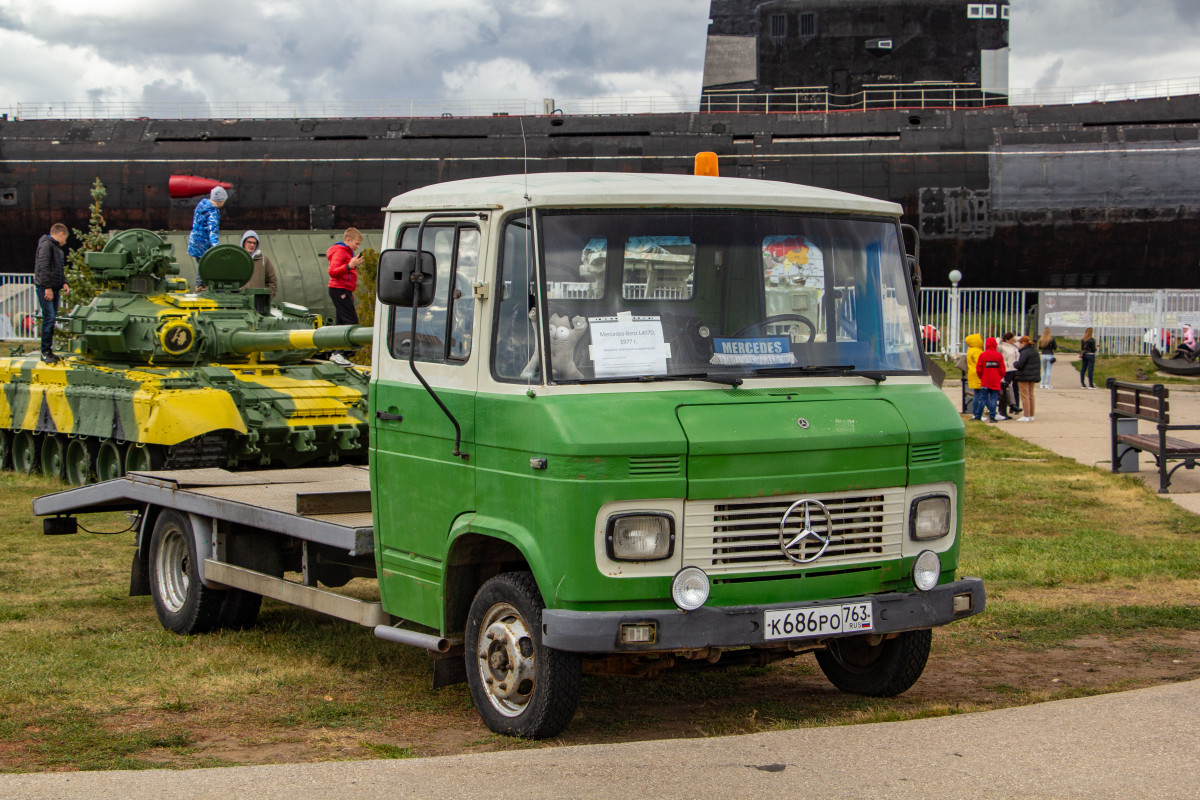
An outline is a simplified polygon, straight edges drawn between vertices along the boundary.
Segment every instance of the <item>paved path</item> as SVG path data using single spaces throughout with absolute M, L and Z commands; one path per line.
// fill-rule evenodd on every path
M 1200 795 L 1200 681 L 975 714 L 903 722 L 808 729 L 732 737 L 538 749 L 413 760 L 348 762 L 200 770 L 0 775 L 0 797 L 4 800 L 122 800 L 133 797 L 169 797 L 173 800 L 252 797 L 256 800 L 383 800 L 589 798 L 798 797 L 841 798 L 984 798 L 1035 800 L 1053 798 L 1190 800 Z M 1054 391 L 1037 391 L 1035 423 L 1001 422 L 1004 430 L 1083 463 L 1108 469 L 1108 392 L 1077 389 L 1078 375 L 1065 358 L 1055 364 Z M 1169 499 L 1200 512 L 1200 473 L 1178 472 Z M 1172 391 L 1172 419 L 1200 423 L 1200 394 Z M 1144 458 L 1142 476 L 1157 486 L 1157 477 Z M 958 386 L 945 389 L 958 402 Z
M 0 797 L 9 800 L 125 800 L 129 798 L 296 800 L 506 799 L 569 798 L 615 800 L 622 798 L 886 798 L 1034 800 L 1049 798 L 1192 800 L 1200 793 L 1200 681 L 982 713 L 896 723 L 820 728 L 733 737 L 555 748 L 412 760 L 352 762 L 178 771 L 0 775 Z
M 998 423 L 1002 430 L 1081 463 L 1107 470 L 1111 470 L 1110 419 L 1111 393 L 1106 389 L 1086 390 L 1079 387 L 1079 375 L 1074 366 L 1077 356 L 1059 356 L 1052 377 L 1053 390 L 1035 389 L 1035 422 L 1018 424 L 1015 420 Z M 1181 424 L 1200 424 L 1200 383 L 1196 387 L 1169 385 L 1171 422 Z M 1172 478 L 1169 494 L 1163 496 L 1195 513 L 1200 513 L 1200 470 L 1179 469 Z M 1157 491 L 1159 480 L 1152 456 L 1141 453 L 1139 477 Z M 948 381 L 943 388 L 958 407 L 961 400 L 960 381 Z M 1151 423 L 1141 422 L 1141 433 L 1151 433 L 1155 430 Z M 1191 438 L 1185 434 L 1180 438 Z

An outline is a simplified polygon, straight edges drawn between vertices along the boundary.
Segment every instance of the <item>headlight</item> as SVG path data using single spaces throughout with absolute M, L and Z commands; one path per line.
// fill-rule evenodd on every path
M 914 561 L 912 575 L 915 586 L 921 591 L 929 591 L 937 585 L 941 570 L 940 558 L 933 551 L 925 550 L 920 553 Z
M 694 610 L 702 606 L 708 599 L 710 587 L 708 576 L 700 569 L 696 567 L 686 567 L 675 574 L 672 584 L 672 599 L 681 610 L 688 611 Z
M 916 498 L 912 504 L 910 516 L 910 538 L 917 541 L 933 540 L 944 536 L 950 532 L 952 523 L 950 497 L 939 494 Z
M 606 538 L 606 547 L 608 558 L 619 561 L 650 561 L 666 559 L 672 555 L 674 540 L 674 518 L 668 514 L 623 514 L 610 517 L 607 523 Z

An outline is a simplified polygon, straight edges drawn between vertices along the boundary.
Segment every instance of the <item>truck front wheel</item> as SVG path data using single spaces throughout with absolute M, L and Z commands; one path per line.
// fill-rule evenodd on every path
M 159 515 L 152 531 L 149 558 L 150 589 L 157 615 L 164 627 L 176 633 L 191 634 L 206 632 L 216 628 L 225 592 L 204 587 L 200 580 L 194 532 L 187 516 L 171 510 L 164 510 Z
M 932 631 L 927 629 L 900 633 L 895 638 L 873 641 L 873 636 L 857 636 L 831 640 L 827 649 L 815 652 L 817 662 L 828 679 L 839 689 L 846 692 L 875 697 L 890 697 L 898 695 L 910 688 L 922 674 L 930 651 Z
M 466 629 L 465 665 L 473 701 L 485 724 L 494 732 L 528 738 L 544 738 L 556 735 L 568 725 L 576 710 L 581 678 L 581 667 L 578 655 L 546 647 L 542 642 L 541 622 L 544 603 L 532 575 L 527 572 L 502 573 L 487 581 L 476 594 L 469 613 Z

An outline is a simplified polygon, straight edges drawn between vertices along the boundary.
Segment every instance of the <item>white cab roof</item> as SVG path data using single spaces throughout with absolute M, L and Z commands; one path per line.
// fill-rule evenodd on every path
M 528 206 L 562 208 L 653 207 L 759 208 L 897 216 L 903 212 L 901 206 L 895 203 L 829 190 L 784 182 L 705 176 L 637 173 L 598 173 L 579 172 L 509 175 L 444 182 L 409 191 L 393 198 L 384 211 L 414 211 L 454 209 L 516 209 Z

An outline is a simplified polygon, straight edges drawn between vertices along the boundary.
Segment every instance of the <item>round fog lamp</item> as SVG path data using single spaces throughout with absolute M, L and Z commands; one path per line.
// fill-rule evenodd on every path
M 700 569 L 696 567 L 686 567 L 678 572 L 674 577 L 671 588 L 673 601 L 681 610 L 688 611 L 694 610 L 702 606 L 708 599 L 710 587 L 708 576 Z
M 929 591 L 937 585 L 941 570 L 940 557 L 931 550 L 925 550 L 918 555 L 913 564 L 912 575 L 916 588 L 922 591 Z

